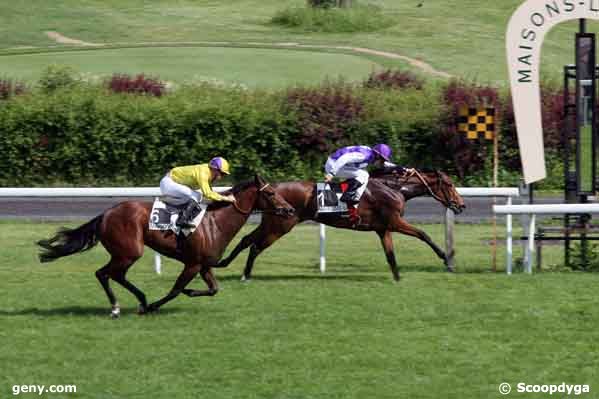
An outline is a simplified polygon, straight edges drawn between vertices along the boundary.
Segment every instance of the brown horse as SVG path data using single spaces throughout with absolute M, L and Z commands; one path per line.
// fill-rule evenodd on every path
M 148 202 L 130 201 L 121 203 L 76 229 L 63 229 L 50 239 L 39 241 L 38 244 L 44 249 L 40 255 L 40 261 L 46 262 L 92 248 L 99 240 L 111 256 L 110 261 L 103 267 L 96 271 L 96 276 L 104 289 L 112 306 L 112 317 L 119 317 L 120 307 L 109 284 L 109 279 L 113 279 L 137 297 L 140 303 L 139 314 L 153 311 L 182 293 L 190 297 L 215 295 L 219 289 L 211 268 L 218 262 L 226 247 L 247 220 L 252 210 L 257 209 L 285 216 L 293 214 L 293 208 L 260 177 L 256 176 L 253 181 L 237 185 L 225 194 L 233 194 L 237 200 L 234 204 L 222 202 L 211 204 L 198 228 L 186 240 L 182 248 L 177 252 L 176 236 L 159 231 L 151 231 L 148 227 L 152 203 Z M 127 270 L 143 255 L 144 244 L 162 254 L 181 261 L 185 266 L 170 292 L 163 298 L 158 301 L 148 305 L 144 293 L 126 279 Z M 193 290 L 184 288 L 199 273 L 208 286 L 208 290 Z
M 448 271 L 453 271 L 447 260 L 454 254 L 445 254 L 430 238 L 427 234 L 408 223 L 403 217 L 405 202 L 412 198 L 425 195 L 430 195 L 445 206 L 460 214 L 465 207 L 464 202 L 451 180 L 446 174 L 438 171 L 420 172 L 413 170 L 409 173 L 397 172 L 397 168 L 373 173 L 366 190 L 359 203 L 360 224 L 354 227 L 348 219 L 334 214 L 317 215 L 316 189 L 314 182 L 288 182 L 275 185 L 275 191 L 296 209 L 296 213 L 293 217 L 284 219 L 270 215 L 264 215 L 260 224 L 254 231 L 244 237 L 227 258 L 214 267 L 227 267 L 237 255 L 247 247 L 251 248 L 241 280 L 249 280 L 256 257 L 281 237 L 289 232 L 297 224 L 307 220 L 311 220 L 335 227 L 367 231 L 375 231 L 379 236 L 394 279 L 398 281 L 400 277 L 393 249 L 392 231 L 415 237 L 427 243 L 444 262 Z

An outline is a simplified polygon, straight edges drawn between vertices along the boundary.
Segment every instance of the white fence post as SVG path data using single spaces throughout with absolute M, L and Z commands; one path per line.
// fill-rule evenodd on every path
M 154 267 L 155 271 L 157 274 L 161 274 L 161 257 L 159 253 L 155 251 L 154 256 Z M 155 200 L 158 200 L 159 198 L 160 197 L 156 197 Z
M 326 257 L 325 253 L 326 239 L 326 229 L 325 225 L 321 223 L 319 226 L 319 231 L 320 253 L 320 271 L 321 273 L 325 273 L 326 269 Z
M 448 208 L 445 214 L 445 243 L 447 259 L 447 266 L 450 270 L 454 268 L 454 226 L 455 216 L 454 211 Z
M 532 265 L 534 261 L 534 254 L 535 250 L 534 243 L 536 228 L 536 216 L 533 212 L 530 216 L 528 235 L 528 249 L 527 247 L 528 258 L 526 264 L 526 273 L 532 274 Z
M 157 274 L 161 274 L 161 257 L 159 253 L 155 251 L 154 255 L 154 259 L 155 271 Z
M 506 220 L 506 272 L 508 275 L 512 275 L 512 262 L 513 249 L 512 226 L 512 215 L 507 213 Z M 512 198 L 508 197 L 507 201 L 507 205 L 512 205 Z

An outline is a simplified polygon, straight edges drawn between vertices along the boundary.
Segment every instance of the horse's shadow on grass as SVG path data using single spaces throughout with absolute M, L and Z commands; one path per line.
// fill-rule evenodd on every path
M 54 317 L 62 317 L 69 316 L 86 318 L 99 316 L 106 317 L 110 316 L 110 309 L 106 307 L 98 307 L 90 306 L 86 307 L 82 306 L 68 306 L 56 308 L 42 309 L 34 307 L 24 309 L 10 310 L 0 310 L 0 317 L 5 316 L 31 316 Z M 137 308 L 131 307 L 121 308 L 121 317 L 137 316 Z M 157 315 L 168 314 L 175 314 L 184 311 L 183 309 L 175 307 L 160 309 L 161 310 L 155 314 Z M 150 313 L 150 317 L 154 315 Z
M 267 282 L 288 281 L 303 281 L 312 280 L 345 281 L 357 282 L 368 281 L 381 281 L 386 279 L 385 277 L 378 275 L 366 275 L 368 274 L 360 275 L 352 274 L 344 275 L 334 274 L 325 275 L 288 274 L 290 275 L 256 275 L 251 277 L 251 281 L 263 281 Z M 230 275 L 218 277 L 219 281 L 241 281 L 241 275 L 234 274 L 236 275 Z
M 316 280 L 327 281 L 370 282 L 378 281 L 393 280 L 387 266 L 383 267 L 379 270 L 367 269 L 361 265 L 348 264 L 346 265 L 328 265 L 327 270 L 325 274 L 315 273 L 308 273 L 300 271 L 296 274 L 260 274 L 260 272 L 252 275 L 251 280 L 272 282 L 281 281 L 314 281 Z M 483 269 L 461 268 L 457 265 L 454 272 L 448 272 L 444 264 L 438 265 L 420 265 L 416 266 L 412 265 L 402 267 L 400 266 L 399 270 L 403 277 L 412 273 L 426 273 L 456 275 L 481 274 L 489 274 L 490 270 Z M 237 281 L 241 280 L 241 274 L 230 274 L 222 276 L 218 276 L 218 281 Z M 313 270 L 318 266 L 307 266 L 301 268 Z

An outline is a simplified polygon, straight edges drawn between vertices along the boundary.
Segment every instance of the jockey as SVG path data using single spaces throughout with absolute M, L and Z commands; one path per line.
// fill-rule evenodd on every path
M 390 160 L 392 153 L 391 148 L 385 144 L 378 144 L 371 148 L 367 146 L 349 146 L 339 149 L 328 158 L 325 167 L 326 174 L 324 180 L 328 183 L 335 177 L 348 179 L 349 186 L 346 192 L 342 195 L 341 200 L 348 204 L 348 211 L 351 222 L 355 224 L 359 221 L 357 205 L 366 188 L 369 176 L 369 173 L 365 170 L 367 166 L 372 165 L 376 167 L 387 167 L 396 166 Z
M 228 161 L 221 157 L 216 157 L 211 159 L 208 164 L 201 164 L 177 167 L 173 168 L 162 179 L 160 183 L 161 195 L 169 197 L 168 202 L 174 205 L 181 205 L 187 203 L 187 207 L 183 211 L 177 221 L 177 227 L 193 227 L 191 222 L 201 210 L 199 204 L 203 198 L 214 201 L 222 201 L 235 202 L 235 197 L 231 195 L 224 196 L 219 194 L 212 190 L 211 185 L 214 181 L 219 180 L 224 175 L 230 175 L 230 169 Z

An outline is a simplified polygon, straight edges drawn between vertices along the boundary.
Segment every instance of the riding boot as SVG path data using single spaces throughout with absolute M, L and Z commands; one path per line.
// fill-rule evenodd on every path
M 357 180 L 352 178 L 347 180 L 348 187 L 347 188 L 340 198 L 341 201 L 346 202 L 349 206 L 359 201 L 358 194 L 358 189 L 363 185 Z
M 200 206 L 195 200 L 191 200 L 187 205 L 185 209 L 181 213 L 177 219 L 176 226 L 182 229 L 185 228 L 191 228 L 195 227 L 192 222 L 201 210 Z

